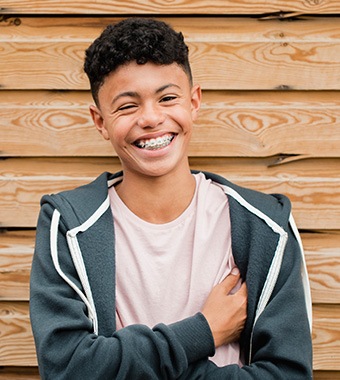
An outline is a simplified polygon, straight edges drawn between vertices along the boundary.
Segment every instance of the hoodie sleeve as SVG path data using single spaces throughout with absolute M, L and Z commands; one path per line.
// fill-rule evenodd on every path
M 214 343 L 208 323 L 200 313 L 171 325 L 160 324 L 151 329 L 143 325 L 133 325 L 120 330 L 108 337 L 94 334 L 92 321 L 88 316 L 88 310 L 78 293 L 57 272 L 51 255 L 50 236 L 51 223 L 54 207 L 46 202 L 41 208 L 37 228 L 36 244 L 31 273 L 30 292 L 30 314 L 41 379 L 135 379 L 177 379 L 188 369 L 189 364 L 214 354 Z M 69 254 L 65 235 L 66 229 L 60 222 L 57 234 L 60 267 L 70 281 L 81 289 L 81 285 Z
M 241 368 L 236 365 L 231 365 L 223 367 L 218 367 L 208 360 L 203 360 L 191 365 L 186 372 L 180 379 L 211 379 L 256 380 L 260 379 L 267 380 L 291 379 L 298 380 L 312 379 L 313 374 L 312 367 L 312 343 L 307 310 L 305 293 L 302 280 L 301 269 L 301 251 L 298 241 L 289 227 L 288 239 L 279 276 L 272 295 L 266 307 L 256 322 L 250 330 L 250 334 L 244 335 L 242 339 L 242 348 L 244 352 L 249 352 L 249 342 L 252 341 L 251 356 L 246 364 Z M 252 324 L 252 318 L 248 316 L 248 324 Z

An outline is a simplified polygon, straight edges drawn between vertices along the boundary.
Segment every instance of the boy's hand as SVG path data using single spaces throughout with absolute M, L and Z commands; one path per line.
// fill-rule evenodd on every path
M 239 270 L 235 267 L 231 273 L 219 284 L 214 287 L 208 297 L 202 310 L 202 313 L 207 320 L 212 332 L 216 348 L 224 344 L 230 343 L 239 339 L 241 333 L 244 327 L 247 315 L 247 290 L 245 282 L 235 294 L 230 294 L 231 290 L 235 287 L 240 278 Z

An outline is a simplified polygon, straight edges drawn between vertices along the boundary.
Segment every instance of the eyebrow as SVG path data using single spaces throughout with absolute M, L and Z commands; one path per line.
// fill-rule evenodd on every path
M 113 104 L 119 99 L 123 97 L 129 97 L 140 98 L 140 97 L 139 93 L 132 91 L 125 91 L 127 92 L 123 92 L 114 97 L 111 104 Z M 171 83 L 164 85 L 159 88 L 155 91 L 155 94 L 158 94 L 162 92 L 168 88 L 173 87 L 180 89 L 180 88 L 178 85 Z
M 139 94 L 137 92 L 129 91 L 125 91 L 127 92 L 123 92 L 114 97 L 111 103 L 112 104 L 113 104 L 119 99 L 123 97 L 139 97 Z
M 157 89 L 155 93 L 157 94 L 167 89 L 168 88 L 172 87 L 176 87 L 176 88 L 180 89 L 180 86 L 177 85 L 172 83 L 168 83 L 170 84 L 167 84 L 163 86 L 158 89 Z

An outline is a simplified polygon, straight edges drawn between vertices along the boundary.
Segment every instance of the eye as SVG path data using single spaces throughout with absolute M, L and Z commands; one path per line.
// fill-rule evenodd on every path
M 177 96 L 173 95 L 166 95 L 168 96 L 164 96 L 161 100 L 161 102 L 169 102 L 174 100 L 177 99 Z
M 125 104 L 121 106 L 118 109 L 118 111 L 123 111 L 131 109 L 137 106 L 133 104 Z

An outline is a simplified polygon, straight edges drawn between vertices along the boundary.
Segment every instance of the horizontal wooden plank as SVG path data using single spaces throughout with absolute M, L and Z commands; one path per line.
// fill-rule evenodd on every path
M 110 13 L 127 14 L 133 13 L 138 14 L 150 14 L 155 13 L 168 14 L 255 14 L 273 12 L 323 13 L 340 13 L 340 8 L 339 3 L 335 0 L 314 1 L 292 0 L 275 0 L 269 1 L 247 0 L 215 0 L 211 1 L 207 0 L 174 0 L 170 2 L 166 0 L 130 0 L 128 7 L 124 1 L 97 0 L 95 1 L 83 0 L 48 0 L 37 0 L 33 1 L 27 0 L 17 0 L 14 2 L 10 0 L 3 0 L 0 9 L 2 13 L 14 13 L 37 14 L 49 13 L 54 14 L 106 14 Z
M 0 367 L 0 380 L 40 380 L 38 369 L 37 367 Z M 340 380 L 340 371 L 314 371 L 313 380 Z
M 327 369 L 330 370 L 340 370 L 340 305 L 331 305 L 327 306 L 323 305 L 313 306 L 313 337 L 314 359 L 313 368 L 317 370 Z
M 301 233 L 301 235 L 304 247 L 307 266 L 309 277 L 313 303 L 317 303 L 321 304 L 325 303 L 332 304 L 336 303 L 340 305 L 340 231 L 332 231 L 334 232 L 322 233 Z
M 306 92 L 258 92 L 204 91 L 202 104 L 199 117 L 195 126 L 190 148 L 190 156 L 210 156 L 214 157 L 239 156 L 265 157 L 280 154 L 297 155 L 307 157 L 340 157 L 340 97 L 338 91 L 304 93 Z M 0 156 L 111 156 L 115 154 L 110 143 L 103 140 L 93 125 L 88 109 L 92 102 L 90 92 L 26 91 L 0 91 Z
M 333 44 L 325 43 L 320 45 L 303 43 L 231 43 L 227 44 L 191 43 L 190 46 L 192 67 L 195 80 L 201 84 L 203 89 L 254 90 L 274 90 L 280 89 L 307 90 L 335 90 L 339 89 L 340 44 Z M 3 43 L 0 65 L 1 87 L 5 89 L 63 89 L 84 90 L 89 88 L 88 82 L 82 70 L 83 53 L 88 44 L 80 43 L 59 42 L 61 43 L 39 43 L 28 45 L 24 43 Z
M 313 378 L 315 380 L 340 380 L 340 371 L 314 371 Z
M 340 39 L 336 29 L 340 18 L 308 18 L 291 23 L 272 20 L 261 22 L 255 19 L 231 19 L 226 17 L 217 19 L 169 19 L 176 29 L 183 29 L 189 46 L 194 78 L 206 89 L 222 89 L 265 90 L 272 89 L 335 90 L 339 89 L 340 79 L 339 71 L 340 61 Z M 61 19 L 48 19 L 49 25 L 44 30 L 47 20 L 38 18 L 33 20 L 22 17 L 10 19 L 0 24 L 0 31 L 5 30 L 1 38 L 0 83 L 1 87 L 7 89 L 88 89 L 88 82 L 82 69 L 84 51 L 105 25 L 103 20 L 87 21 L 65 19 L 63 26 Z
M 36 365 L 36 359 L 34 345 L 30 325 L 28 311 L 28 303 L 22 302 L 0 302 L 0 329 L 1 333 L 0 350 L 0 366 L 32 366 Z M 316 370 L 327 370 L 340 371 L 340 305 L 315 305 L 313 309 L 314 320 L 313 325 L 313 341 L 314 355 L 313 368 Z
M 257 18 L 253 16 L 241 17 L 230 17 L 226 15 L 217 17 L 196 17 L 191 15 L 186 17 L 162 17 L 146 16 L 164 21 L 174 27 L 175 30 L 182 32 L 187 42 L 195 42 L 204 41 L 213 43 L 218 42 L 294 42 L 323 43 L 321 42 L 338 43 L 340 39 L 338 23 L 340 15 L 335 15 L 331 17 L 321 17 L 305 16 L 293 20 L 289 19 L 285 20 L 272 18 Z M 32 17 L 14 15 L 16 16 L 4 16 L 0 21 L 0 42 L 7 42 L 67 42 L 84 42 L 90 44 L 101 32 L 106 25 L 117 23 L 126 17 L 40 17 L 36 15 Z
M 7 302 L 9 303 L 0 302 L 0 329 L 1 333 L 0 348 L 0 366 L 4 365 L 13 366 L 36 366 L 37 364 L 34 342 L 31 330 L 28 307 L 28 303 L 21 303 L 17 302 L 13 303 Z
M 40 378 L 39 374 L 38 367 L 12 366 L 8 366 L 10 367 L 0 367 L 0 380 L 39 380 Z
M 267 193 L 281 193 L 287 195 L 292 203 L 294 216 L 300 229 L 339 229 L 340 223 L 339 205 L 340 199 L 339 195 L 340 163 L 338 159 L 330 160 L 331 159 L 289 161 L 284 165 L 277 165 L 280 161 L 280 157 L 264 159 L 232 159 L 228 160 L 222 159 L 216 160 L 198 159 L 192 160 L 192 167 L 201 170 L 206 170 L 220 174 L 237 184 Z
M 301 235 L 305 249 L 306 260 L 309 274 L 313 303 L 319 303 L 340 304 L 340 231 L 332 231 L 334 232 L 302 233 Z M 29 297 L 29 279 L 31 262 L 34 249 L 35 230 L 30 231 L 4 231 L 0 236 L 0 300 L 28 301 Z
M 295 218 L 300 229 L 340 229 L 340 166 L 339 159 L 313 159 L 293 161 L 284 165 L 277 165 L 280 161 L 280 157 L 273 157 L 264 159 L 220 159 L 192 158 L 190 162 L 193 169 L 204 170 L 220 174 L 238 184 L 268 193 L 282 193 L 288 195 L 292 202 Z M 35 227 L 39 209 L 39 200 L 43 194 L 70 189 L 91 181 L 99 174 L 104 171 L 115 171 L 121 169 L 117 158 L 101 158 L 82 159 L 78 158 L 48 159 L 19 158 L 0 161 L 0 192 L 1 214 L 0 227 Z
M 5 300 L 28 301 L 29 297 L 29 281 L 32 257 L 33 255 L 35 240 L 35 231 L 30 231 L 24 230 L 22 231 L 3 231 L 0 235 L 0 300 Z

